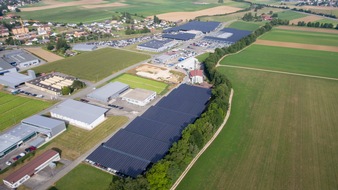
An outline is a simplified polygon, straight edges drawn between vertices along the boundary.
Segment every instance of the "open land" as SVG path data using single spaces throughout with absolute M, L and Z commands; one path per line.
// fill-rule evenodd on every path
M 306 27 L 290 26 L 279 26 L 275 28 L 279 29 L 290 30 L 298 31 L 315 32 L 330 33 L 334 34 L 338 34 L 338 30 L 331 29 L 317 28 Z
M 181 183 L 177 189 L 274 189 L 334 189 L 338 184 L 337 176 L 338 172 L 338 141 L 337 143 L 338 133 L 335 129 L 338 123 L 338 98 L 338 82 L 334 81 L 287 75 L 230 68 L 218 68 L 229 77 L 233 84 L 235 95 L 233 100 L 231 117 L 223 130 L 213 143 L 199 159 Z
M 304 17 L 291 20 L 290 19 L 290 24 L 294 24 L 297 25 L 298 23 L 299 22 L 304 21 L 305 23 L 318 21 L 322 19 L 323 19 L 323 17 L 315 15 L 311 15 Z
M 47 108 L 52 105 L 52 102 L 43 101 L 19 96 L 20 95 L 13 95 L 0 92 L 0 132 L 1 132 L 15 124 L 16 124 L 22 121 L 21 120 Z
M 284 11 L 278 12 L 278 18 L 281 19 L 291 20 L 295 19 L 299 19 L 307 16 L 307 14 L 302 13 L 294 11 L 288 10 L 286 11 Z
M 48 51 L 43 49 L 40 47 L 28 47 L 30 48 L 26 48 L 24 49 L 39 57 L 47 61 L 48 62 L 52 62 L 57 61 L 63 59 L 64 59 L 64 58 Z
M 79 189 L 84 190 L 106 190 L 109 186 L 109 185 L 112 180 L 113 176 L 110 174 L 106 172 L 100 170 L 94 167 L 90 166 L 86 164 L 79 164 L 79 165 L 66 175 L 57 182 L 54 187 L 59 190 Z
M 338 52 L 338 47 L 329 46 L 319 45 L 305 44 L 301 43 L 285 42 L 275 41 L 258 39 L 255 43 L 255 44 L 262 45 L 278 47 L 284 47 L 300 49 L 314 50 L 323 51 Z
M 338 60 L 338 54 L 334 52 L 318 51 L 313 50 L 297 49 L 281 47 L 277 47 L 260 45 L 252 45 L 240 53 L 228 56 L 220 62 L 222 64 L 227 65 L 231 65 L 248 67 L 274 70 L 304 74 L 320 76 L 338 78 L 338 65 L 336 60 Z
M 154 91 L 158 94 L 161 94 L 168 86 L 168 84 L 165 84 L 165 83 L 153 80 L 144 78 L 129 74 L 123 74 L 118 77 L 113 79 L 111 82 L 117 81 L 128 84 L 131 88 L 140 88 Z
M 257 29 L 266 23 L 264 22 L 249 22 L 241 21 L 237 21 L 232 23 L 227 27 L 232 28 L 238 29 L 240 30 L 244 30 L 253 31 Z
M 149 64 L 143 64 L 141 65 L 135 69 L 128 72 L 135 72 L 136 75 L 147 78 L 153 79 L 158 81 L 162 81 L 166 83 L 175 84 L 182 82 L 182 81 L 185 76 L 185 74 L 184 73 L 176 72 L 168 68 L 164 67 L 156 66 Z
M 338 47 L 338 35 L 334 34 L 325 33 L 313 32 L 297 31 L 285 30 L 277 29 L 273 29 L 273 30 L 261 36 L 259 39 L 266 40 L 276 41 L 281 42 L 286 42 L 301 43 L 305 45 L 308 44 L 318 45 L 323 46 L 333 46 Z M 306 47 L 303 49 L 307 49 Z
M 105 48 L 89 52 L 87 52 L 76 56 L 50 63 L 34 68 L 36 73 L 47 73 L 55 71 L 67 74 L 78 78 L 87 80 L 92 81 L 99 81 L 108 76 L 118 71 L 149 58 L 151 58 L 147 55 L 127 51 L 110 48 Z

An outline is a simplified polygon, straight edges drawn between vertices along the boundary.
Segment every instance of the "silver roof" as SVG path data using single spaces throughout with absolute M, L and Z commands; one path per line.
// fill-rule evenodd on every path
M 18 143 L 19 142 L 24 138 L 36 132 L 35 131 L 33 128 L 26 125 L 19 124 L 8 131 L 4 134 L 0 136 L 0 152 L 4 151 L 5 150 L 14 144 Z
M 63 124 L 66 122 L 55 119 L 42 116 L 38 115 L 34 115 L 30 117 L 23 120 L 22 121 L 21 123 L 24 124 L 29 124 L 33 125 L 46 129 L 51 129 L 58 126 L 58 125 Z
M 15 68 L 13 66 L 1 57 L 0 58 L 0 71 L 3 70 L 4 70 Z
M 11 84 L 18 85 L 27 81 L 31 80 L 32 78 L 29 76 L 22 74 L 14 72 L 8 72 L 10 73 L 6 73 L 2 76 L 0 76 L 0 81 L 4 81 Z
M 106 85 L 96 90 L 89 94 L 88 93 L 88 97 L 99 97 L 101 99 L 107 99 L 117 93 L 120 93 L 122 89 L 123 90 L 126 90 L 124 89 L 129 88 L 129 85 L 116 81 L 116 82 L 109 83 Z
M 90 124 L 103 114 L 108 111 L 108 109 L 81 102 L 70 99 L 68 99 L 55 107 L 55 108 L 50 111 L 50 112 L 70 118 L 89 124 Z
M 23 62 L 31 61 L 33 60 L 37 60 L 38 58 L 22 50 L 18 50 L 16 51 L 12 51 L 4 55 L 4 59 L 8 62 L 16 62 L 17 64 Z

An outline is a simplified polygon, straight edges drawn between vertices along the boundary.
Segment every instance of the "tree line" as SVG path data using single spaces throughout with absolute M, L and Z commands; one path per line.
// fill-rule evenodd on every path
M 332 23 L 327 23 L 313 22 L 309 22 L 307 23 L 303 21 L 299 21 L 297 24 L 297 26 L 305 26 L 309 27 L 322 28 L 331 28 L 338 29 L 338 23 L 335 27 Z

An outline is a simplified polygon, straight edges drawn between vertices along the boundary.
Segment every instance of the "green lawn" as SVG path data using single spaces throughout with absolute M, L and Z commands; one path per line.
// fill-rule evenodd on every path
M 41 100 L 31 99 L 26 97 L 22 97 L 18 95 L 13 95 L 0 92 L 0 132 L 16 124 L 21 122 L 22 119 L 24 119 L 45 109 L 52 105 L 52 102 L 42 101 Z
M 203 54 L 196 56 L 196 60 L 197 58 L 199 62 L 204 62 L 206 58 L 211 54 L 209 53 L 203 53 Z
M 69 189 L 78 190 L 106 190 L 109 186 L 109 185 L 113 178 L 113 175 L 110 174 L 93 167 L 86 164 L 80 164 L 71 171 L 57 182 L 56 183 L 55 188 L 58 190 L 71 190 Z
M 244 50 L 240 53 L 232 55 L 225 57 L 221 62 L 221 64 L 250 67 L 257 68 L 266 69 L 289 72 L 304 74 L 338 78 L 338 53 L 332 52 L 309 50 L 267 46 L 259 45 L 252 45 Z
M 125 74 L 118 76 L 119 77 L 113 79 L 111 82 L 117 81 L 128 84 L 131 88 L 138 88 L 155 91 L 157 94 L 161 94 L 168 86 L 168 84 L 161 82 L 133 75 L 129 74 Z
M 46 73 L 56 71 L 77 77 L 81 79 L 85 79 L 91 81 L 99 81 L 104 78 L 118 71 L 137 63 L 150 58 L 148 55 L 110 48 L 105 48 L 89 52 L 83 53 L 79 55 L 65 59 L 43 65 L 39 67 L 33 69 L 38 73 Z
M 338 82 L 334 81 L 295 76 L 221 67 L 220 70 L 228 76 L 234 86 L 234 96 L 230 118 L 224 129 L 191 169 L 176 190 L 200 190 L 209 189 L 250 190 L 254 189 L 261 190 L 320 190 L 338 189 L 338 129 Z
M 278 18 L 281 19 L 291 20 L 300 18 L 308 16 L 307 14 L 296 12 L 288 10 L 289 11 L 284 11 L 276 13 L 278 14 Z
M 276 41 L 289 42 L 299 43 L 310 44 L 320 45 L 333 46 L 338 46 L 338 34 L 322 33 L 312 32 L 298 31 L 282 30 L 278 29 L 274 29 L 270 32 L 266 33 L 262 36 L 259 39 Z
M 237 21 L 232 23 L 227 27 L 229 28 L 233 28 L 241 30 L 244 30 L 253 31 L 257 29 L 261 26 L 265 24 L 265 22 L 249 22 L 241 21 Z

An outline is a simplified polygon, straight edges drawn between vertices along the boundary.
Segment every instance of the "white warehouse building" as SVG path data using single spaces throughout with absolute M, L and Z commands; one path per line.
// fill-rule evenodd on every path
M 69 124 L 88 130 L 90 130 L 94 128 L 105 120 L 105 113 L 109 110 L 104 108 L 81 102 L 70 99 L 68 99 L 55 107 L 55 108 L 50 111 L 52 117 L 64 120 L 68 122 Z
M 178 63 L 178 67 L 181 68 L 188 70 L 192 70 L 197 69 L 199 68 L 199 64 L 197 63 L 199 63 L 197 59 L 193 57 L 189 57 L 191 58 L 188 58 Z
M 122 96 L 121 94 L 122 99 L 130 103 L 140 106 L 144 106 L 147 104 L 156 97 L 156 92 L 148 90 L 136 88 L 137 89 L 130 90 L 125 93 Z

